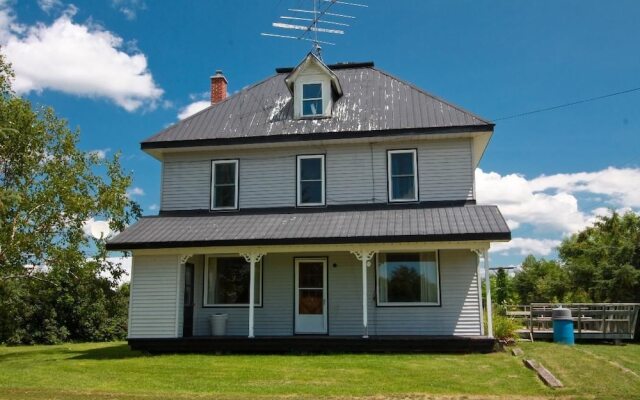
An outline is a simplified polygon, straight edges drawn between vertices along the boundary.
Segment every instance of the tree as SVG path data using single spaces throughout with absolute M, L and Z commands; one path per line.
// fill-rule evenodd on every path
M 569 277 L 566 270 L 555 260 L 536 259 L 534 256 L 530 255 L 525 258 L 522 264 L 521 268 L 514 278 L 513 282 L 514 288 L 523 304 L 529 304 L 533 302 L 554 302 L 565 301 L 570 297 L 569 286 Z
M 108 340 L 123 336 L 126 329 L 127 287 L 120 287 L 117 283 L 123 271 L 120 265 L 108 261 L 104 238 L 91 238 L 84 231 L 85 222 L 92 218 L 107 220 L 112 231 L 119 231 L 140 215 L 140 207 L 125 194 L 131 182 L 131 175 L 122 171 L 118 154 L 107 160 L 78 149 L 79 132 L 70 130 L 65 120 L 58 118 L 52 108 L 34 109 L 30 102 L 15 95 L 11 90 L 12 69 L 0 53 L 0 342 L 25 343 L 51 343 L 67 340 Z
M 126 196 L 126 191 L 131 182 L 131 176 L 123 172 L 116 154 L 111 160 L 101 159 L 96 155 L 84 152 L 78 149 L 79 132 L 70 130 L 65 121 L 57 117 L 51 107 L 34 111 L 30 102 L 15 95 L 10 88 L 11 68 L 0 54 L 0 279 L 16 279 L 31 275 L 26 266 L 64 266 L 68 268 L 83 264 L 93 250 L 93 244 L 98 249 L 95 259 L 112 272 L 116 278 L 121 272 L 106 262 L 106 253 L 103 239 L 94 240 L 87 237 L 83 229 L 85 222 L 91 218 L 107 219 L 112 230 L 119 231 L 140 214 L 138 205 Z
M 610 216 L 600 217 L 594 225 L 564 240 L 558 249 L 560 257 L 566 266 L 571 279 L 571 288 L 574 293 L 581 293 L 592 301 L 599 302 L 640 302 L 640 216 L 632 212 L 628 212 L 623 215 L 615 212 Z

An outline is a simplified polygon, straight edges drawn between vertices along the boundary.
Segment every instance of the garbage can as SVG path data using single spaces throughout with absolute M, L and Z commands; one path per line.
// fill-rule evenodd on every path
M 226 329 L 228 314 L 221 313 L 217 313 L 209 317 L 210 322 L 211 332 L 212 336 L 222 336 L 226 335 Z
M 574 330 L 571 310 L 563 307 L 552 309 L 553 331 L 553 341 L 557 343 L 572 345 L 574 344 Z

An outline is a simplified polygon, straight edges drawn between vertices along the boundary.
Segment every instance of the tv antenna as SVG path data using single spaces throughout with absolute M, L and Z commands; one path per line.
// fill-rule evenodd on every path
M 271 26 L 281 29 L 302 31 L 299 35 L 290 35 L 275 33 L 260 33 L 264 36 L 312 42 L 312 52 L 320 59 L 322 59 L 322 49 L 321 44 L 330 45 L 335 45 L 335 43 L 319 39 L 319 34 L 328 34 L 343 35 L 345 32 L 343 28 L 351 26 L 345 22 L 356 18 L 355 16 L 334 12 L 330 12 L 333 6 L 338 5 L 356 7 L 368 7 L 368 5 L 358 3 L 336 0 L 311 0 L 313 3 L 313 9 L 307 9 L 289 8 L 288 11 L 294 14 L 280 16 L 278 22 L 273 22 Z M 333 18 L 330 20 L 325 18 Z

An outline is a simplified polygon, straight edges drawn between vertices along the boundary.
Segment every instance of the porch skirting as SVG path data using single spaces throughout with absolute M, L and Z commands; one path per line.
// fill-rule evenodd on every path
M 128 340 L 129 345 L 132 350 L 140 350 L 152 353 L 209 353 L 264 354 L 308 353 L 488 353 L 493 351 L 495 346 L 495 339 L 484 336 L 467 337 L 461 336 L 371 336 L 365 339 L 360 336 L 330 336 L 300 335 L 298 336 L 278 336 L 249 338 L 238 336 L 171 338 L 137 338 Z

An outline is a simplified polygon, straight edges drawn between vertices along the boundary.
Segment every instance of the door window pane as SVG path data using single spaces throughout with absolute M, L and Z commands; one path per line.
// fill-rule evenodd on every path
M 323 314 L 323 290 L 301 289 L 299 295 L 299 307 L 298 314 L 306 314 L 319 315 Z
M 207 304 L 212 305 L 249 305 L 250 271 L 250 265 L 244 258 L 238 257 L 224 257 L 218 258 L 210 257 L 209 261 L 207 275 Z M 255 304 L 260 304 L 261 282 L 261 263 L 255 265 Z
M 379 255 L 378 276 L 379 303 L 426 304 L 437 304 L 439 300 L 438 271 L 435 253 L 391 253 Z
M 299 264 L 299 288 L 323 288 L 324 267 L 323 263 L 317 262 L 305 262 Z

